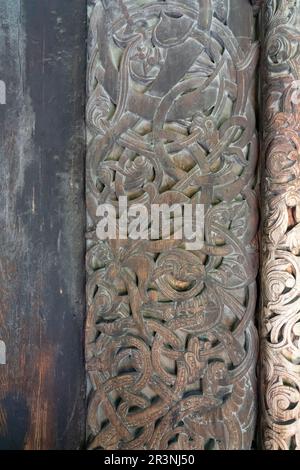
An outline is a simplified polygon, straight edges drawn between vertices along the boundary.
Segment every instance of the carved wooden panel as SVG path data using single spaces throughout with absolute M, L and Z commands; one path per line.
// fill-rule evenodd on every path
M 257 335 L 254 323 L 256 296 L 257 248 L 256 238 L 258 217 L 256 188 L 257 142 L 254 103 L 254 74 L 258 58 L 253 5 L 247 0 L 188 0 L 184 1 L 105 0 L 90 2 L 87 121 L 88 133 L 87 178 L 87 200 L 88 214 L 86 362 L 89 386 L 87 431 L 88 447 L 94 449 L 250 449 L 253 437 L 256 415 L 256 379 Z M 188 251 L 179 240 L 98 240 L 96 233 L 98 204 L 108 203 L 117 206 L 120 196 L 128 196 L 129 205 L 138 202 L 146 206 L 159 202 L 203 204 L 205 209 L 204 244 L 198 251 Z
M 300 36 L 300 2 L 296 0 L 289 1 L 269 0 L 265 2 L 262 23 L 265 32 L 262 63 L 263 67 L 263 84 L 262 93 L 264 105 L 262 138 L 265 170 L 263 177 L 264 186 L 263 197 L 264 230 L 262 242 L 262 289 L 261 332 L 262 368 L 261 387 L 262 417 L 261 425 L 263 446 L 267 449 L 300 449 L 300 275 L 299 271 L 300 235 L 300 170 L 299 159 L 300 137 L 300 96 L 299 92 L 300 64 L 299 42 Z

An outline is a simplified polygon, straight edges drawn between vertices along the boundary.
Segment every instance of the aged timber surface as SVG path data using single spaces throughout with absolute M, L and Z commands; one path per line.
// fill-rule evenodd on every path
M 83 366 L 84 278 L 84 203 L 83 199 L 84 149 L 83 117 L 84 113 L 85 75 L 86 4 L 84 0 L 0 0 L 0 79 L 7 84 L 7 105 L 0 105 L 0 286 L 0 339 L 6 343 L 8 364 L 0 366 L 0 449 L 69 449 L 81 447 L 84 438 L 85 412 L 84 400 L 85 390 Z

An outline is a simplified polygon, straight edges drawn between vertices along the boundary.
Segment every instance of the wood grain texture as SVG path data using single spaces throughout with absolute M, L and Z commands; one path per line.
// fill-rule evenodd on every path
M 256 190 L 257 140 L 254 106 L 254 75 L 259 51 L 254 36 L 253 8 L 259 6 L 243 0 L 216 0 L 156 1 L 138 0 L 108 1 L 90 2 L 87 122 L 88 129 L 87 186 L 88 221 L 86 361 L 90 393 L 87 425 L 88 447 L 94 449 L 249 449 L 253 438 L 256 414 L 256 381 L 257 333 L 254 324 L 256 297 L 257 250 L 256 241 L 258 212 Z M 138 202 L 148 207 L 153 203 L 200 203 L 205 205 L 205 242 L 202 249 L 191 252 L 178 240 L 100 241 L 96 237 L 97 207 L 101 202 L 117 205 L 120 196 L 127 196 L 132 204 Z
M 300 37 L 300 1 L 266 0 L 261 25 L 264 32 L 262 66 L 262 88 L 263 118 L 262 153 L 264 157 L 263 192 L 264 205 L 263 210 L 262 267 L 262 299 L 260 336 L 261 340 L 261 385 L 260 389 L 262 414 L 260 422 L 262 444 L 265 449 L 280 450 L 300 449 L 300 274 L 299 269 L 300 239 L 300 167 L 299 160 L 300 138 L 300 96 L 299 92 L 300 66 L 299 41 Z
M 7 365 L 0 365 L 0 449 L 70 449 L 80 447 L 84 441 L 85 395 L 83 350 L 84 294 L 84 182 L 84 115 L 86 39 L 86 3 L 81 0 L 63 0 L 0 0 L 0 77 L 7 85 L 7 105 L 0 105 L 0 159 L 0 337 L 7 345 Z

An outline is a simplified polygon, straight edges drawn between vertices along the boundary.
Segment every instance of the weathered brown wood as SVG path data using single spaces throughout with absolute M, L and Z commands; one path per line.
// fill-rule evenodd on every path
M 7 365 L 0 365 L 0 449 L 68 449 L 80 447 L 84 441 L 85 409 L 84 397 L 85 386 L 83 352 L 84 292 L 84 201 L 83 197 L 84 179 L 84 126 L 86 5 L 84 0 L 0 0 L 0 79 L 7 84 L 7 105 L 0 105 L 0 288 L 0 340 L 5 342 L 7 350 Z
M 86 335 L 86 360 L 90 387 L 88 418 L 88 447 L 95 449 L 249 449 L 253 438 L 256 413 L 256 379 L 257 333 L 253 323 L 256 297 L 257 248 L 256 241 L 258 211 L 256 192 L 257 139 L 254 106 L 254 73 L 258 57 L 258 46 L 254 39 L 255 22 L 251 2 L 243 0 L 215 1 L 208 0 L 160 1 L 135 0 L 109 1 L 90 2 L 89 58 L 87 118 L 89 146 L 87 160 L 87 194 L 88 216 L 87 290 L 88 312 Z M 108 203 L 117 206 L 120 196 L 129 197 L 129 205 L 138 202 L 148 207 L 155 202 L 201 204 L 205 206 L 205 245 L 197 251 L 188 251 L 185 244 L 176 240 L 98 240 L 96 230 L 98 219 L 96 213 L 99 204 Z
M 300 57 L 299 50 L 300 28 L 300 1 L 266 0 L 264 7 L 260 31 L 264 32 L 262 66 L 262 151 L 264 172 L 262 176 L 263 186 L 263 210 L 262 267 L 261 277 L 262 281 L 261 324 L 260 334 L 261 344 L 261 381 L 260 391 L 262 412 L 260 422 L 262 444 L 265 449 L 279 450 L 300 449 L 300 307 L 299 303 L 300 285 L 299 260 L 300 248 L 300 169 L 299 160 L 300 138 Z

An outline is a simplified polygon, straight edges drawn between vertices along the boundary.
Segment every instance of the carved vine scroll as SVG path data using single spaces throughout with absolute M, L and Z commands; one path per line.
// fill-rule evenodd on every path
M 87 189 L 88 218 L 86 362 L 89 382 L 88 447 L 94 449 L 249 449 L 252 442 L 256 416 L 255 368 L 257 352 L 257 335 L 254 323 L 257 263 L 257 200 L 256 193 L 257 139 L 254 104 L 254 74 L 258 57 L 258 46 L 254 39 L 255 22 L 252 3 L 247 0 L 188 0 L 182 1 L 105 0 L 90 3 L 87 123 L 88 128 Z M 99 240 L 96 235 L 97 205 L 107 203 L 117 206 L 120 196 L 128 196 L 129 205 L 137 202 L 146 206 L 159 202 L 201 204 L 205 207 L 205 238 L 203 248 L 189 252 L 179 240 Z
M 263 149 L 265 173 L 263 178 L 264 222 L 262 261 L 263 265 L 262 278 L 261 344 L 262 356 L 261 364 L 262 438 L 264 448 L 275 450 L 300 449 L 300 256 L 300 163 L 299 159 L 300 147 L 300 95 L 299 91 L 300 67 L 300 53 L 299 49 L 300 31 L 300 2 L 296 0 L 266 0 L 264 8 L 262 22 L 265 31 L 263 58 L 263 83 L 262 94 L 264 103 L 263 124 Z

